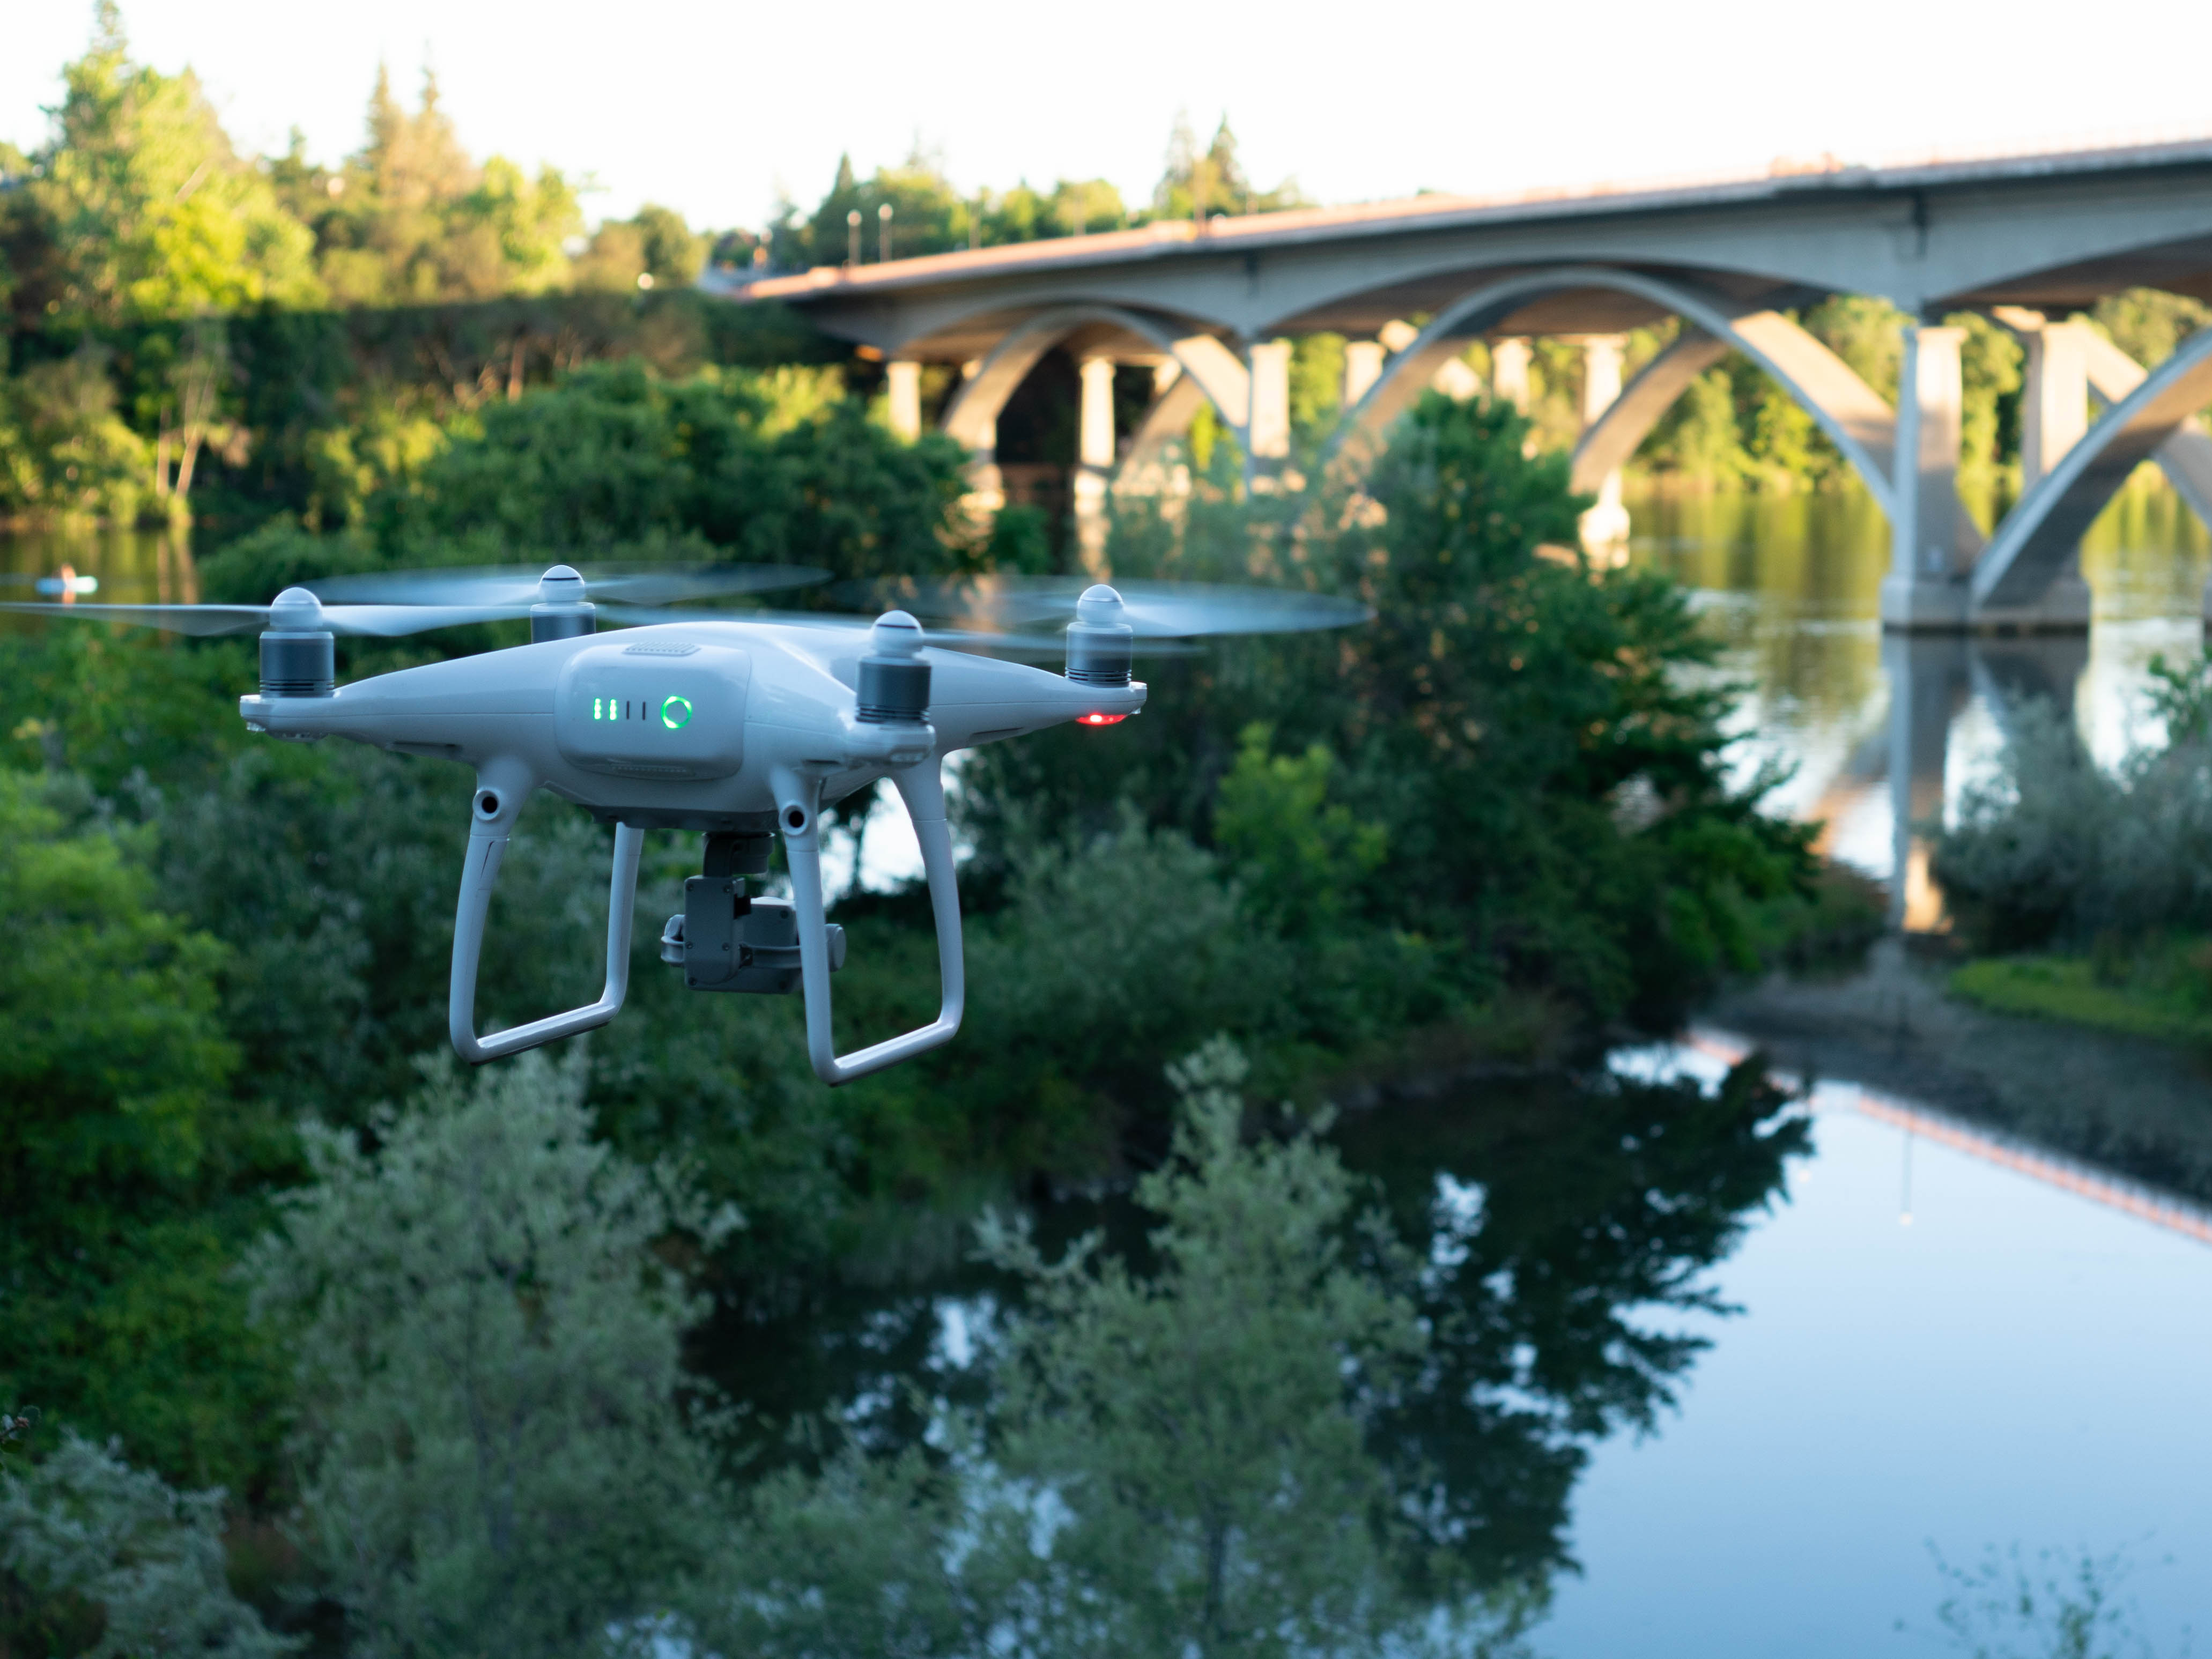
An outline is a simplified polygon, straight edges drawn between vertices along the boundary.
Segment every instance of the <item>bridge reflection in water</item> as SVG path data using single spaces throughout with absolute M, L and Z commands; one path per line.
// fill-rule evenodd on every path
M 1810 1101 L 1815 1111 L 1850 1110 L 1894 1128 L 2207 1245 L 2212 1245 L 2212 1207 L 2141 1182 L 2093 1163 L 1908 1099 L 1846 1082 L 1815 1085 Z M 1754 1046 L 1729 1033 L 1705 1029 L 1692 1030 L 1682 1045 L 1683 1054 L 1702 1056 L 1726 1069 L 1747 1057 Z M 1911 1221 L 1909 1175 L 1905 1177 L 1902 1218 Z M 1778 1080 L 1795 1087 L 1795 1080 L 1777 1073 Z
M 2203 651 L 2199 603 L 2212 543 L 2180 500 L 2154 484 L 2125 490 L 2085 538 L 2082 563 L 2099 599 L 2094 628 L 2085 634 L 1934 635 L 1882 631 L 1878 603 L 1888 554 L 1887 527 L 1875 505 L 1854 491 L 1788 495 L 1631 496 L 1632 557 L 1683 580 L 1724 646 L 1718 672 L 1744 688 L 1737 763 L 1747 773 L 1761 763 L 1780 763 L 1793 774 L 1771 796 L 1774 809 L 1824 824 L 1819 849 L 1888 883 L 1893 921 L 1914 932 L 1944 927 L 1942 897 L 1929 877 L 1926 828 L 1955 810 L 1963 789 L 1995 774 L 2005 738 L 2031 702 L 2042 702 L 2075 725 L 2101 763 L 2118 761 L 2130 740 L 2151 734 L 2145 695 L 2154 654 L 2190 662 Z

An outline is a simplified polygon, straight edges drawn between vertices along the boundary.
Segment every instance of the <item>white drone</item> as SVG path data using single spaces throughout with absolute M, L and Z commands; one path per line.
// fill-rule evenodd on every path
M 260 690 L 240 701 L 248 729 L 299 742 L 333 736 L 475 768 L 472 818 L 456 919 L 449 995 L 450 1039 L 463 1059 L 478 1064 L 607 1024 L 626 1000 L 641 837 L 650 828 L 705 832 L 704 861 L 662 935 L 661 955 L 693 989 L 779 994 L 802 988 L 812 1067 L 834 1086 L 946 1043 L 960 1029 L 964 998 L 961 922 L 942 767 L 952 752 L 1064 724 L 1111 726 L 1143 710 L 1147 688 L 1131 678 L 1133 654 L 1204 635 L 1307 630 L 1364 620 L 1364 606 L 1307 592 L 1155 585 L 1125 593 L 1110 586 L 994 580 L 971 590 L 922 590 L 910 604 L 985 623 L 986 630 L 927 631 L 904 609 L 866 621 L 808 613 L 709 616 L 593 605 L 576 569 L 558 564 L 533 579 L 501 571 L 337 580 L 287 589 L 269 606 L 8 604 L 3 609 L 216 634 L 259 629 Z M 476 988 L 488 905 L 520 808 L 541 787 L 615 826 L 604 989 L 592 1004 L 488 1035 L 476 1031 Z M 886 776 L 902 799 L 921 850 L 938 941 L 942 1006 L 933 1023 L 842 1057 L 833 1051 L 830 977 L 845 961 L 843 930 L 826 921 L 819 840 L 822 810 Z M 336 634 L 396 636 L 435 628 L 527 616 L 532 643 L 380 674 L 340 688 L 334 684 Z M 592 592 L 647 604 L 800 583 L 819 574 L 775 567 L 617 574 L 593 581 Z M 978 653 L 1063 648 L 1052 636 L 987 629 L 1066 616 L 1064 674 Z M 783 839 L 793 898 L 749 896 L 744 878 L 766 875 L 773 836 Z M 650 623 L 597 634 L 600 615 Z

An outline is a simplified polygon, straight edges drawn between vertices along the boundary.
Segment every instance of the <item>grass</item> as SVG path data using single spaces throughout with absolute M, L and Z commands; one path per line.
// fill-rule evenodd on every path
M 2124 951 L 2106 944 L 2090 952 L 2021 955 L 1978 959 L 1954 970 L 1948 988 L 1968 1001 L 1996 1012 L 2059 1021 L 2130 1036 L 2194 1045 L 2212 1045 L 2212 943 L 2198 938 L 2160 940 Z

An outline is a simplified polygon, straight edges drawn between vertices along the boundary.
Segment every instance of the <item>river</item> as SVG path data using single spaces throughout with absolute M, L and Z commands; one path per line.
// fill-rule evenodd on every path
M 1821 1049 L 1797 1152 L 1650 1170 L 1607 1126 L 1611 1090 L 1658 1078 L 1713 1081 L 1741 1039 L 1719 1028 L 1682 1043 L 1615 1054 L 1617 1082 L 1484 1084 L 1351 1116 L 1338 1133 L 1346 1159 L 1378 1182 L 1412 1232 L 1460 1224 L 1485 1273 L 1464 1286 L 1498 1323 L 1505 1375 L 1547 1342 L 1579 1354 L 1554 1390 L 1623 1389 L 1650 1413 L 1647 1432 L 1623 1415 L 1609 1434 L 1562 1434 L 1543 1390 L 1524 1381 L 1488 1400 L 1471 1486 L 1516 1492 L 1490 1520 L 1555 1569 L 1556 1607 L 1530 1640 L 1548 1658 L 1837 1659 L 1942 1650 L 1946 1575 L 2015 1547 L 2033 1573 L 2044 1551 L 2120 1559 L 2120 1601 L 2150 1654 L 2182 1653 L 2186 1627 L 2212 1628 L 2212 1085 L 2182 1061 L 2042 1030 L 2081 1074 L 2002 1128 L 1936 1090 L 1932 1060 L 1847 1042 Z M 2086 641 L 1885 641 L 1875 609 L 1888 548 L 1881 514 L 1860 495 L 1635 500 L 1632 556 L 1687 582 L 1723 644 L 1715 672 L 1746 686 L 1737 764 L 1791 768 L 1776 807 L 1828 820 L 1828 850 L 1893 883 L 1908 929 L 1942 925 L 1912 828 L 1995 763 L 2010 712 L 2032 694 L 2068 704 L 2094 751 L 2109 761 L 2147 724 L 2142 698 L 2149 658 L 2200 651 L 2199 600 L 2212 545 L 2169 494 L 2130 491 L 2099 522 L 2084 550 L 2098 617 Z M 840 1286 L 794 1316 L 729 1322 L 701 1349 L 732 1391 L 771 1415 L 825 1407 L 896 1440 L 904 1382 L 955 1389 L 995 1288 L 948 1266 Z M 0 568 L 30 576 L 68 556 L 114 600 L 181 597 L 190 575 L 179 546 L 148 536 L 15 543 Z M 1498 1290 L 1534 1264 L 1577 1275 L 1577 1296 L 1623 1328 L 1676 1332 L 1704 1344 L 1646 1389 L 1605 1342 Z M 2155 1158 L 2095 1158 L 2129 1111 L 2154 1121 Z M 1647 1256 L 1734 1309 L 1704 1312 L 1652 1294 Z M 866 837 L 866 875 L 886 880 L 908 856 L 890 816 Z M 2012 1040 L 1988 1021 L 1925 1029 L 1936 1051 Z M 1940 1000 L 1891 945 L 1886 960 L 1904 999 Z M 1080 1205 L 1044 1224 L 1060 1237 L 1091 1218 Z

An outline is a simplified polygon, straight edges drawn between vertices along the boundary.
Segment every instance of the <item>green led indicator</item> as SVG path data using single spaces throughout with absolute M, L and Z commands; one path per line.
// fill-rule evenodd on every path
M 664 726 L 672 730 L 680 729 L 689 724 L 693 714 L 693 706 L 689 700 L 680 696 L 671 696 L 665 699 L 660 707 L 661 720 Z
M 595 698 L 593 704 L 593 714 L 592 717 L 596 721 L 604 718 L 604 699 Z

